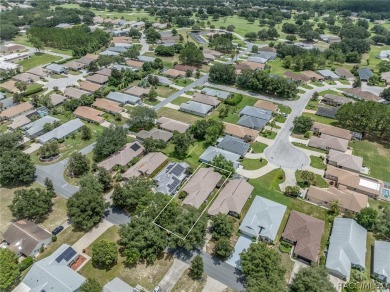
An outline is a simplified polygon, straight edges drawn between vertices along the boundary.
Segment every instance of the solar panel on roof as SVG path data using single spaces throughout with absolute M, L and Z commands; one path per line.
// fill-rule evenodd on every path
M 69 261 L 75 254 L 76 256 L 76 251 L 71 247 L 69 247 L 55 259 L 56 261 L 56 262 L 60 263 L 63 259 L 67 261 Z
M 171 170 L 171 173 L 177 176 L 180 176 L 182 172 L 183 172 L 185 168 L 182 165 L 178 164 Z
M 174 191 L 180 183 L 180 180 L 174 177 L 172 178 L 173 182 L 172 183 L 168 185 L 169 191 L 170 192 Z
M 138 151 L 136 150 L 140 149 L 140 145 L 135 143 L 136 144 L 131 145 L 130 148 L 135 151 Z

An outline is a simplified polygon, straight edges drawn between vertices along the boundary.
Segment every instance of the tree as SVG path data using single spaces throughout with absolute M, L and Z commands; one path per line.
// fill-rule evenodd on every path
M 157 91 L 153 88 L 151 88 L 148 94 L 148 97 L 149 101 L 153 102 L 156 101 L 157 95 Z
M 197 279 L 198 280 L 202 278 L 203 277 L 204 269 L 203 259 L 200 255 L 196 255 L 198 256 L 195 256 L 191 263 L 191 272 L 190 274 L 193 279 Z
M 12 150 L 18 146 L 22 141 L 23 140 L 23 136 L 21 133 L 17 132 L 9 132 L 7 133 L 1 133 L 0 136 L 0 155 L 1 155 L 7 151 Z
M 212 236 L 217 240 L 223 237 L 225 237 L 229 238 L 232 236 L 233 232 L 233 223 L 231 219 L 228 215 L 220 213 L 212 217 L 212 223 L 211 228 Z
M 378 213 L 375 209 L 368 207 L 361 209 L 359 213 L 357 214 L 356 219 L 359 224 L 365 228 L 370 231 L 374 230 L 378 221 Z
M 313 125 L 314 122 L 310 117 L 301 115 L 303 116 L 295 117 L 293 122 L 294 126 L 294 130 L 299 133 L 304 133 L 310 130 Z
M 94 267 L 101 269 L 108 269 L 114 266 L 117 262 L 118 256 L 118 252 L 117 247 L 115 242 L 111 242 L 106 240 L 102 240 L 92 245 L 92 263 Z
M 103 291 L 103 287 L 102 286 L 97 280 L 92 278 L 89 278 L 80 286 L 79 291 L 82 292 L 101 292 Z
M 286 38 L 289 42 L 293 42 L 297 40 L 297 37 L 294 35 L 287 35 Z
M 217 140 L 222 133 L 224 128 L 223 122 L 210 119 L 208 122 L 208 126 L 204 137 L 205 143 L 207 145 L 214 145 Z
M 179 33 L 177 31 L 174 27 L 171 31 L 172 35 L 175 36 Z
M 361 85 L 362 83 L 359 77 L 358 77 L 356 78 L 355 79 L 352 85 L 354 89 L 355 88 L 361 87 Z
M 33 47 L 39 52 L 44 49 L 44 43 L 39 39 L 35 37 L 31 37 L 29 40 Z
M 211 163 L 215 168 L 216 171 L 221 173 L 224 177 L 228 176 L 230 171 L 230 174 L 234 174 L 235 173 L 235 169 L 232 161 L 226 159 L 222 154 L 215 155 Z
M 106 191 L 110 189 L 112 185 L 112 178 L 110 174 L 105 168 L 101 167 L 98 168 L 97 176 L 96 176 L 98 181 L 102 186 L 104 191 Z
M 194 140 L 192 136 L 192 135 L 187 132 L 184 133 L 174 132 L 172 140 L 172 144 L 174 144 L 174 154 L 179 158 L 185 158 L 187 154 L 188 149 L 191 144 L 193 144 Z
M 312 172 L 305 170 L 304 169 L 301 173 L 301 177 L 305 184 L 311 184 L 315 179 L 315 174 Z
M 0 270 L 0 287 L 1 291 L 7 291 L 16 281 L 20 274 L 18 263 L 18 260 L 15 253 L 9 249 L 7 248 L 0 248 L 0 263 L 1 261 Z
M 330 209 L 333 215 L 334 214 L 336 217 L 340 212 L 340 210 L 341 204 L 339 200 L 332 200 L 330 203 Z
M 3 151 L 0 155 L 0 184 L 4 186 L 20 183 L 30 183 L 33 179 L 35 172 L 35 167 L 31 159 L 30 155 L 24 153 L 18 149 L 14 149 L 9 151 Z M 0 148 L 4 148 L 1 145 Z
M 92 132 L 90 128 L 86 125 L 85 125 L 80 128 L 80 132 L 81 136 L 80 134 L 82 140 L 90 140 L 92 136 Z
M 9 207 L 13 216 L 18 220 L 22 219 L 26 219 L 38 222 L 42 221 L 51 210 L 53 204 L 52 201 L 54 194 L 45 190 L 41 188 L 33 188 L 31 189 L 23 189 L 15 191 L 15 195 L 12 201 L 12 203 Z
M 52 193 L 54 195 L 55 193 L 53 184 L 52 180 L 47 177 L 46 177 L 44 181 L 44 184 L 47 192 Z
M 153 27 L 149 27 L 144 31 L 146 38 L 146 40 L 150 43 L 154 43 L 158 40 L 162 38 L 161 37 L 160 33 L 156 31 Z
M 131 37 L 137 39 L 141 38 L 142 34 L 140 31 L 134 28 L 131 28 L 129 32 L 129 37 Z
M 233 252 L 234 251 L 234 247 L 231 244 L 230 239 L 226 237 L 221 237 L 217 242 L 215 246 L 214 253 L 216 256 L 222 260 L 225 260 L 229 258 Z
M 112 127 L 108 128 L 104 128 L 102 134 L 97 137 L 96 143 L 93 152 L 93 159 L 96 161 L 100 161 L 114 153 L 123 147 L 127 142 L 127 130 L 122 127 Z
M 290 287 L 290 292 L 304 292 L 308 291 L 315 292 L 335 292 L 337 291 L 334 286 L 330 281 L 329 276 L 326 270 L 323 267 L 317 266 L 315 267 L 310 267 L 299 270 L 297 274 L 296 274 Z
M 186 43 L 184 47 L 180 52 L 179 57 L 180 62 L 181 62 L 186 65 L 191 65 L 196 66 L 201 65 L 204 59 L 204 56 L 202 51 L 193 43 Z
M 210 68 L 209 77 L 211 82 L 215 82 L 229 84 L 235 84 L 236 80 L 236 76 L 235 69 L 233 65 L 227 64 L 217 63 Z
M 88 65 L 87 70 L 90 72 L 95 72 L 99 70 L 99 67 L 97 61 L 94 61 L 92 62 Z
M 73 176 L 79 176 L 84 174 L 88 172 L 90 168 L 89 163 L 89 161 L 87 157 L 79 152 L 75 152 L 70 156 L 67 168 L 68 173 Z
M 166 148 L 166 147 L 168 143 L 161 139 L 146 138 L 143 142 L 143 145 L 145 149 L 144 152 L 146 153 L 160 151 Z
M 122 247 L 122 255 L 126 258 L 125 262 L 129 265 L 134 265 L 141 260 L 144 260 L 149 263 L 153 263 L 157 258 L 158 255 L 162 253 L 166 246 L 167 234 L 154 224 L 153 224 L 149 218 L 143 217 L 135 217 L 126 225 L 121 225 L 119 232 L 120 238 L 119 243 Z
M 59 143 L 55 140 L 49 142 L 44 144 L 38 151 L 41 159 L 47 159 L 58 156 L 60 154 Z
M 255 54 L 259 52 L 258 51 L 259 49 L 257 45 L 253 45 L 251 51 L 251 52 Z
M 22 81 L 17 81 L 15 84 L 16 87 L 19 91 L 24 92 L 27 88 L 27 83 Z
M 390 208 L 388 207 L 383 210 L 383 214 L 380 216 L 379 221 L 377 225 L 377 231 L 381 233 L 382 235 L 388 239 L 390 239 Z
M 144 129 L 147 130 L 151 129 L 155 125 L 155 121 L 157 117 L 157 115 L 155 111 L 151 108 L 142 106 L 136 106 L 131 109 L 130 114 L 130 118 L 128 122 L 129 128 L 132 130 L 140 130 Z
M 89 189 L 82 186 L 79 191 L 74 194 L 67 202 L 67 213 L 72 224 L 75 229 L 87 231 L 91 230 L 94 226 L 100 222 L 106 208 L 106 204 L 105 203 L 102 195 L 93 189 Z
M 285 195 L 293 197 L 298 197 L 300 194 L 300 188 L 297 186 L 287 186 L 284 191 Z
M 380 93 L 380 97 L 386 100 L 386 101 L 390 101 L 390 88 L 386 88 Z
M 240 254 L 242 271 L 245 276 L 245 281 L 244 285 L 248 291 L 260 291 L 275 292 L 286 291 L 286 287 L 284 278 L 285 270 L 281 263 L 281 255 L 274 249 L 269 248 L 265 243 L 259 242 L 257 243 L 252 243 L 246 251 Z
M 319 94 L 316 90 L 313 94 L 311 99 L 314 101 L 318 101 L 319 97 Z

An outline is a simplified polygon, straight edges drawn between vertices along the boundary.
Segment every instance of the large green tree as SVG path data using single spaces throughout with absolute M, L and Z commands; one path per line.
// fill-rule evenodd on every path
M 8 291 L 8 290 L 15 282 L 19 276 L 20 274 L 17 258 L 14 252 L 13 252 L 7 248 L 0 248 L 0 290 L 3 291 Z
M 198 256 L 195 256 L 191 263 L 191 267 L 190 274 L 193 279 L 197 279 L 198 280 L 202 278 L 203 276 L 204 270 L 204 266 L 203 259 L 200 255 L 196 255 Z
M 216 243 L 214 251 L 215 256 L 216 256 L 221 259 L 224 260 L 228 259 L 230 257 L 234 250 L 234 247 L 232 246 L 229 238 L 223 237 L 224 238 L 220 238 Z
M 103 291 L 103 287 L 102 286 L 96 279 L 92 278 L 89 278 L 80 286 L 79 291 L 82 292 L 101 292 Z
M 79 152 L 75 152 L 70 156 L 67 168 L 68 173 L 73 176 L 79 176 L 84 174 L 88 172 L 90 168 L 89 163 L 89 161 L 87 157 Z
M 30 155 L 24 153 L 18 149 L 12 149 L 14 150 L 5 151 L 0 154 L 0 184 L 4 186 L 21 183 L 30 183 L 33 179 L 35 171 L 35 167 L 31 159 Z
M 122 148 L 127 142 L 127 130 L 122 127 L 111 127 L 109 128 L 104 128 L 102 134 L 98 136 L 93 152 L 93 156 L 95 161 L 100 161 L 104 159 Z
M 330 282 L 328 273 L 323 267 L 317 266 L 315 267 L 303 268 L 299 270 L 297 274 L 296 274 L 290 287 L 290 292 L 308 292 L 306 291 L 315 292 L 335 292 L 337 291 L 333 284 Z
M 217 154 L 213 159 L 210 164 L 213 164 L 211 165 L 215 166 L 215 170 L 220 173 L 225 177 L 226 177 L 230 174 L 231 175 L 235 173 L 235 169 L 232 161 L 226 159 L 222 154 Z
M 212 82 L 222 83 L 227 84 L 231 84 L 229 85 L 235 84 L 236 80 L 236 74 L 235 69 L 233 65 L 227 64 L 217 63 L 210 68 L 209 76 L 209 80 Z
M 194 143 L 194 140 L 192 136 L 189 132 L 181 133 L 175 131 L 172 140 L 173 145 L 174 143 L 174 152 L 175 156 L 182 159 L 186 157 L 187 156 L 187 152 L 190 145 Z
M 376 225 L 378 222 L 378 212 L 374 209 L 370 207 L 366 207 L 366 208 L 361 209 L 359 213 L 357 214 L 356 219 L 358 223 L 368 230 L 372 231 L 373 230 L 374 230 Z
M 232 236 L 233 232 L 233 221 L 228 215 L 220 213 L 211 218 L 213 219 L 212 220 L 211 231 L 214 238 L 218 240 L 218 239 L 222 237 L 226 237 L 230 238 Z
M 197 66 L 201 65 L 204 59 L 204 57 L 203 53 L 195 44 L 190 42 L 191 43 L 186 43 L 185 47 L 180 51 L 179 58 L 180 62 L 181 62 L 186 65 L 192 65 Z
M 314 122 L 310 117 L 302 115 L 301 116 L 295 117 L 293 122 L 294 126 L 294 130 L 299 133 L 304 133 L 310 130 L 313 125 Z
M 157 117 L 157 115 L 155 111 L 151 108 L 143 106 L 136 106 L 131 109 L 129 115 L 130 113 L 130 118 L 128 122 L 129 127 L 130 129 L 135 131 L 142 130 L 142 129 L 147 130 L 151 129 L 155 125 L 155 121 Z
M 92 246 L 92 264 L 96 267 L 100 269 L 108 269 L 115 265 L 117 262 L 118 256 L 118 252 L 116 243 L 105 240 L 101 240 Z
M 42 220 L 51 210 L 53 204 L 52 201 L 54 194 L 42 188 L 33 188 L 31 189 L 24 189 L 15 191 L 14 197 L 11 205 L 9 206 L 13 216 L 18 220 L 23 219 L 27 219 L 38 222 Z

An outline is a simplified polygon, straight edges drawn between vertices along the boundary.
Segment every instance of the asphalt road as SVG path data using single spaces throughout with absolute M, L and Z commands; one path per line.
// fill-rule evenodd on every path
M 192 83 L 185 87 L 179 91 L 166 98 L 156 105 L 154 106 L 154 110 L 156 111 L 160 109 L 180 96 L 186 92 L 197 86 L 200 86 L 207 82 L 208 78 L 208 74 L 205 74 L 205 75 L 201 77 Z

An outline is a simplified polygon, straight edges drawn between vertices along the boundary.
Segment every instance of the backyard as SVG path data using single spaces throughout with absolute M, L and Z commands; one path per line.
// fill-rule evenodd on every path
M 321 188 L 325 188 L 329 187 L 328 183 L 322 178 L 323 177 L 315 173 L 315 184 L 312 185 L 315 185 Z M 305 188 L 309 187 L 304 181 L 302 178 L 302 172 L 304 171 L 298 170 L 297 170 L 295 174 L 298 186 L 302 187 L 300 188 Z
M 310 156 L 310 160 L 311 160 L 310 166 L 311 166 L 318 169 L 324 169 L 326 168 L 326 164 L 324 163 L 324 159 L 320 157 L 314 156 Z
M 164 107 L 157 111 L 158 118 L 159 117 L 164 116 L 172 119 L 180 121 L 185 123 L 192 124 L 198 120 L 199 120 L 202 118 L 197 116 L 188 114 L 183 112 L 165 107 Z
M 61 57 L 43 53 L 35 53 L 34 55 L 27 59 L 20 61 L 19 64 L 23 67 L 23 71 L 26 71 L 31 69 L 37 66 L 51 63 L 62 59 Z

